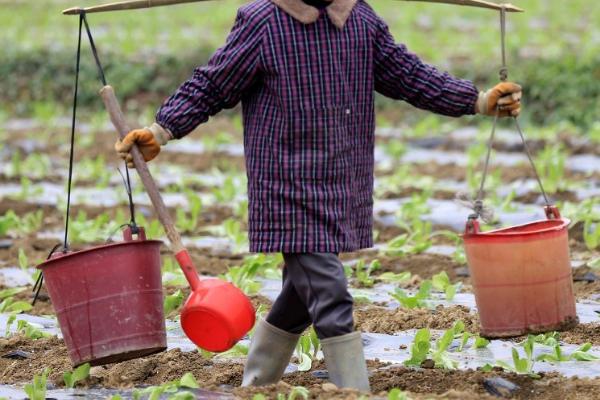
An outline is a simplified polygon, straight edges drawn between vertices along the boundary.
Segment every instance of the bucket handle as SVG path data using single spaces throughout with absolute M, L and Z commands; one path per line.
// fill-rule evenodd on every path
M 555 219 L 557 220 L 562 218 L 560 212 L 556 206 L 552 205 L 549 205 L 544 207 L 544 209 L 546 216 L 549 220 Z
M 469 218 L 466 224 L 465 233 L 467 235 L 475 235 L 479 233 L 480 231 L 480 225 L 478 219 L 469 217 Z
M 134 235 L 131 226 L 127 225 L 127 226 L 123 231 L 123 240 L 127 242 L 134 241 L 133 236 Z M 145 241 L 146 239 L 145 229 L 142 227 L 138 226 L 136 235 L 137 235 L 137 241 Z

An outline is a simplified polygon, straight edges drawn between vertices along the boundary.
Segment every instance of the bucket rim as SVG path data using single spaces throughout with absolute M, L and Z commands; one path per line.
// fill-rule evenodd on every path
M 473 233 L 465 232 L 462 236 L 465 240 L 479 238 L 514 238 L 525 237 L 549 233 L 557 233 L 566 229 L 572 220 L 562 217 L 559 219 L 549 219 L 539 220 L 517 225 L 496 229 L 490 231 Z M 519 231 L 519 229 L 530 227 L 537 225 L 550 225 L 539 229 L 526 231 Z
M 37 269 L 41 269 L 52 266 L 51 264 L 53 264 L 59 260 L 63 260 L 68 257 L 73 257 L 88 253 L 115 247 L 120 247 L 126 245 L 137 245 L 156 244 L 161 245 L 165 243 L 160 240 L 133 240 L 131 241 L 126 241 L 111 243 L 95 246 L 77 251 L 65 253 L 55 252 L 58 256 L 46 260 L 35 267 Z

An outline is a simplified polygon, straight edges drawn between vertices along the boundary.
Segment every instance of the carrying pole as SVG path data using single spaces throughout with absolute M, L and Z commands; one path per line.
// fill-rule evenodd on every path
M 403 1 L 426 2 L 435 3 L 455 5 L 475 7 L 481 8 L 485 8 L 499 11 L 503 9 L 508 12 L 524 12 L 524 10 L 520 8 L 509 3 L 503 4 L 499 4 L 488 1 L 480 0 L 400 0 Z
M 99 5 L 85 8 L 75 7 L 64 10 L 62 14 L 69 15 L 78 15 L 82 13 L 91 13 L 128 10 L 141 9 L 188 3 L 211 1 L 209 0 L 130 0 L 125 1 Z M 523 12 L 524 10 L 511 4 L 499 4 L 488 1 L 480 0 L 400 0 L 403 1 L 412 1 L 438 3 L 445 4 L 476 7 L 497 10 L 504 8 L 508 12 Z
M 174 5 L 179 4 L 199 2 L 209 1 L 211 0 L 131 0 L 119 2 L 111 3 L 88 7 L 87 8 L 75 7 L 67 9 L 62 12 L 65 15 L 78 15 L 84 13 L 93 13 L 113 11 L 132 10 Z

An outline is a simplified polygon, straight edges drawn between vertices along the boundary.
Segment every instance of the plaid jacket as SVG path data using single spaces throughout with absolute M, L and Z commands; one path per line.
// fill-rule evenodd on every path
M 457 79 L 423 63 L 403 45 L 396 44 L 387 27 L 365 1 L 359 0 L 341 29 L 334 25 L 323 9 L 315 23 L 303 24 L 268 0 L 257 0 L 240 8 L 235 24 L 224 46 L 165 102 L 157 114 L 157 122 L 180 138 L 221 110 L 242 102 L 245 152 L 248 181 L 250 251 L 255 252 L 348 252 L 372 246 L 372 221 L 374 158 L 374 92 L 409 103 L 419 108 L 450 116 L 473 115 L 478 92 L 471 82 Z

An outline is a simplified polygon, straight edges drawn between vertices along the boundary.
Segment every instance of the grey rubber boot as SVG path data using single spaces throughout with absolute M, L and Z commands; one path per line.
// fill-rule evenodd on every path
M 353 333 L 321 340 L 322 347 L 329 375 L 329 380 L 340 388 L 348 388 L 357 389 L 364 392 L 370 392 L 370 388 L 363 346 L 360 332 L 353 332 Z
M 289 363 L 297 343 L 301 335 L 288 333 L 270 324 L 264 320 L 260 320 L 257 325 L 250 346 L 248 356 L 244 370 L 242 386 L 260 386 L 278 383 Z

